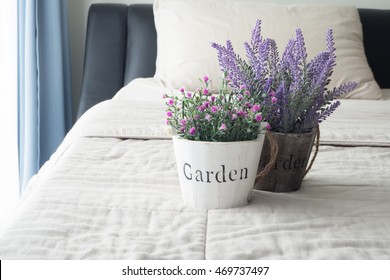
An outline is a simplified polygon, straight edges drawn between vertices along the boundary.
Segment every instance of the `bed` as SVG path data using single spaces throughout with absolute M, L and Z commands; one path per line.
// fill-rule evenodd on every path
M 251 202 L 246 206 L 237 208 L 206 210 L 188 207 L 182 202 L 171 137 L 164 122 L 164 104 L 161 97 L 166 85 L 154 78 L 157 47 L 152 5 L 135 5 L 93 4 L 89 12 L 83 86 L 78 120 L 58 149 L 31 180 L 15 213 L 0 225 L 0 259 L 278 259 L 390 259 L 390 93 L 389 56 L 390 36 L 383 36 L 390 28 L 390 10 L 358 9 L 363 28 L 365 53 L 376 80 L 382 89 L 383 98 L 379 100 L 343 100 L 339 110 L 321 126 L 320 152 L 312 168 L 304 180 L 300 190 L 292 193 L 278 193 L 254 191 Z

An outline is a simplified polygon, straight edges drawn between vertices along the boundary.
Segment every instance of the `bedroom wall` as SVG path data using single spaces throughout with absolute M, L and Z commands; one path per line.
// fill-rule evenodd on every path
M 142 3 L 153 3 L 153 0 L 68 0 L 69 12 L 68 11 L 69 23 L 70 43 L 72 78 L 73 106 L 73 110 L 74 120 L 77 113 L 78 105 L 80 97 L 81 86 L 83 66 L 85 40 L 87 17 L 89 6 L 94 3 L 121 3 L 125 4 Z M 263 2 L 271 2 L 288 4 L 289 3 L 315 3 L 338 4 L 351 4 L 361 8 L 390 9 L 390 0 L 272 0 L 266 0 Z

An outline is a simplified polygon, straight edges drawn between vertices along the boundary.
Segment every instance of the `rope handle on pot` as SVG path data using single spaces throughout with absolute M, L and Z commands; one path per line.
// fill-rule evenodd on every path
M 266 136 L 270 144 L 271 154 L 270 152 L 271 156 L 270 160 L 265 167 L 256 177 L 255 182 L 254 184 L 256 185 L 258 181 L 260 181 L 264 176 L 268 174 L 273 167 L 274 164 L 277 158 L 278 152 L 278 146 L 276 142 L 270 133 L 267 132 L 265 136 Z
M 304 177 L 308 173 L 312 166 L 317 155 L 319 150 L 319 146 L 320 132 L 319 125 L 317 125 L 316 130 L 315 148 L 315 151 L 313 157 L 310 162 L 310 163 L 305 172 Z

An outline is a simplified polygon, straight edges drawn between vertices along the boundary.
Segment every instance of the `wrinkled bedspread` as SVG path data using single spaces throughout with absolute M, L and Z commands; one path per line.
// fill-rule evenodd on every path
M 164 108 L 162 102 L 151 102 L 122 97 L 101 103 L 86 113 L 71 131 L 56 152 L 31 181 L 20 205 L 13 215 L 0 226 L 0 259 L 390 259 L 390 127 L 388 115 L 389 101 L 355 101 L 342 103 L 339 114 L 331 117 L 321 128 L 321 144 L 320 151 L 314 165 L 304 180 L 301 190 L 293 193 L 274 193 L 255 191 L 251 203 L 244 207 L 221 210 L 202 210 L 188 207 L 182 202 L 172 143 L 164 119 Z M 363 114 L 372 114 L 371 122 L 355 119 Z

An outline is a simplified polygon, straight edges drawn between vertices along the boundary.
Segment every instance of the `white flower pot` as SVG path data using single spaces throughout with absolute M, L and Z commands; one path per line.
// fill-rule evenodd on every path
M 264 139 L 264 135 L 260 134 L 257 140 L 237 142 L 215 142 L 193 141 L 184 139 L 177 136 L 173 136 L 173 141 L 180 182 L 181 191 L 184 202 L 189 205 L 194 207 L 208 209 L 240 207 L 247 204 L 250 198 L 256 176 Z

